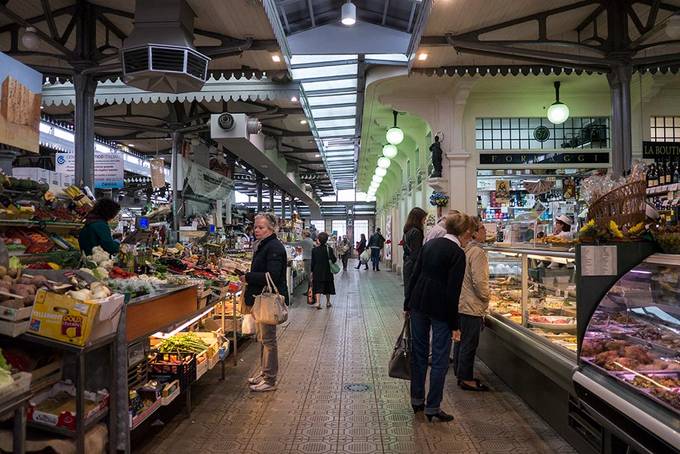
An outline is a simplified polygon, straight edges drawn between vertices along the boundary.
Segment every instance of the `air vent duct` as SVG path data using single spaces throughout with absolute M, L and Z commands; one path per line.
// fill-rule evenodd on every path
M 209 58 L 195 50 L 193 46 L 193 31 L 194 13 L 185 0 L 137 0 L 136 4 L 134 28 L 130 36 L 125 40 L 121 55 L 125 83 L 147 91 L 174 93 L 197 91 L 201 89 L 207 79 Z

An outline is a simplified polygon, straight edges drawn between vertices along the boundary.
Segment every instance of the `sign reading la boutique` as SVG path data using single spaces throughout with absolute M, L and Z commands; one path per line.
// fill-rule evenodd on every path
M 95 188 L 100 189 L 120 189 L 124 187 L 124 163 L 122 153 L 107 153 L 95 152 Z M 75 153 L 57 153 L 55 160 L 55 172 L 75 176 Z
M 680 143 L 674 142 L 665 142 L 643 141 L 642 146 L 643 158 L 647 159 L 670 158 L 680 158 Z
M 480 153 L 480 164 L 485 165 L 509 165 L 526 164 L 537 165 L 570 164 L 605 164 L 609 163 L 609 152 L 586 152 L 582 153 L 574 152 L 557 152 L 535 153 L 504 153 Z

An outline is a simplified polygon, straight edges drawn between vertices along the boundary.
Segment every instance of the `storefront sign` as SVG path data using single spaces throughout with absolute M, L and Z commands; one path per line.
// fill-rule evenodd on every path
M 38 72 L 10 57 L 0 52 L 0 143 L 35 153 L 39 153 L 39 141 L 40 111 L 42 84 L 42 75 Z
M 676 142 L 663 142 L 643 141 L 642 148 L 643 158 L 647 159 L 651 159 L 673 157 L 680 157 L 680 143 Z
M 120 189 L 124 187 L 124 163 L 122 153 L 104 153 L 94 152 L 95 166 L 94 172 L 95 174 L 95 188 L 102 189 Z M 55 157 L 55 172 L 75 177 L 75 153 L 57 153 Z
M 480 165 L 522 165 L 526 164 L 537 165 L 572 164 L 605 164 L 609 163 L 609 153 L 575 153 L 571 152 L 567 153 L 480 153 Z
M 582 246 L 581 251 L 581 276 L 617 276 L 617 246 Z

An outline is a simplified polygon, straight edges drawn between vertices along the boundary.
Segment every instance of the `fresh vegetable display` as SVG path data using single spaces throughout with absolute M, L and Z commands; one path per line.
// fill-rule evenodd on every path
M 4 356 L 2 350 L 0 350 L 0 389 L 10 385 L 15 381 L 12 377 L 11 368 Z
M 209 348 L 209 345 L 202 340 L 199 336 L 194 333 L 188 332 L 182 332 L 162 341 L 157 347 L 158 351 L 162 353 L 200 353 Z

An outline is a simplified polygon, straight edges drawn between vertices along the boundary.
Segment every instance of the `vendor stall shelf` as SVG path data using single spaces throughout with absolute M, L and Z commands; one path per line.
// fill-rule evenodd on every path
M 585 330 L 579 357 L 580 368 L 574 377 L 578 393 L 587 410 L 610 434 L 607 443 L 615 447 L 610 452 L 624 452 L 628 450 L 643 453 L 676 452 L 680 451 L 680 255 L 653 254 L 622 276 L 599 302 Z M 598 444 L 601 440 L 593 439 L 592 444 Z
M 21 394 L 12 396 L 9 398 L 0 402 L 0 415 L 4 415 L 9 413 L 13 413 L 13 434 L 12 450 L 13 454 L 23 454 L 25 451 L 26 425 L 26 414 L 25 416 L 27 402 L 30 397 L 30 392 L 26 392 Z
M 85 377 L 87 370 L 86 359 L 88 354 L 103 348 L 108 348 L 110 357 L 110 364 L 117 364 L 117 351 L 115 344 L 116 333 L 95 340 L 89 344 L 83 347 L 32 334 L 25 334 L 20 337 L 24 340 L 41 345 L 47 348 L 57 350 L 74 357 L 75 361 L 75 431 L 62 427 L 35 421 L 29 422 L 29 426 L 56 433 L 60 435 L 74 438 L 76 445 L 76 453 L 85 454 L 85 437 L 88 431 L 103 420 L 108 417 L 108 432 L 109 436 L 108 445 L 110 453 L 115 453 L 117 444 L 117 433 L 116 402 L 117 379 L 116 374 L 112 374 L 106 411 L 100 411 L 85 420 Z

